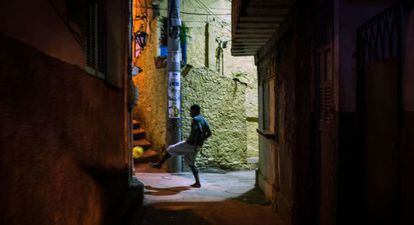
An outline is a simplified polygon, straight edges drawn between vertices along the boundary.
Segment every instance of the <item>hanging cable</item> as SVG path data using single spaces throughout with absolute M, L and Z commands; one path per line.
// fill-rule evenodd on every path
M 218 20 L 222 22 L 221 23 L 219 22 L 223 27 L 229 31 L 232 31 L 227 27 L 230 26 L 228 23 L 218 16 L 207 6 L 199 0 L 196 0 L 197 3 L 208 12 L 213 16 L 218 19 Z
M 210 13 L 200 13 L 194 12 L 180 11 L 181 14 L 196 15 L 213 15 Z M 215 13 L 215 15 L 220 16 L 229 16 L 232 14 L 230 13 Z M 141 8 L 156 9 L 153 7 L 146 7 L 142 6 L 144 7 L 139 7 Z M 158 10 L 163 10 L 167 11 L 169 9 L 162 8 L 158 8 Z

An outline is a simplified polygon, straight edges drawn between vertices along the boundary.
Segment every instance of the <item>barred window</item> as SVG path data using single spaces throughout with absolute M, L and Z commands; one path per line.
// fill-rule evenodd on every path
M 90 2 L 87 12 L 86 39 L 85 47 L 86 59 L 86 66 L 87 71 L 96 75 L 104 79 L 107 71 L 107 60 L 106 21 L 106 9 L 104 0 L 97 0 Z

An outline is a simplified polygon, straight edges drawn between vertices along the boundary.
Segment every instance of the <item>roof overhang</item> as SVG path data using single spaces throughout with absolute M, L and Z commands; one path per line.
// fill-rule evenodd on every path
M 233 56 L 250 56 L 255 55 L 260 48 L 268 42 L 288 15 L 289 15 L 294 4 L 294 0 L 232 0 L 232 47 L 231 51 Z

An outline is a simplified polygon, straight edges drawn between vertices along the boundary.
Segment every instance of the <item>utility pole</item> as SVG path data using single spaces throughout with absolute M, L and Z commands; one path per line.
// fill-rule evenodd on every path
M 168 56 L 167 60 L 168 74 L 168 108 L 167 131 L 167 146 L 181 141 L 181 96 L 180 92 L 181 86 L 181 75 L 180 71 L 181 67 L 180 33 L 181 29 L 180 8 L 180 0 L 168 0 Z M 177 156 L 179 157 L 171 158 L 167 163 L 167 172 L 182 172 L 182 156 Z

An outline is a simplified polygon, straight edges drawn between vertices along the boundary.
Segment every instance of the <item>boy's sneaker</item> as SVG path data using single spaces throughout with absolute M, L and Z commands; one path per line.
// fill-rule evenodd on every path
M 201 186 L 201 184 L 197 182 L 189 186 L 196 188 L 200 188 Z
M 155 163 L 150 162 L 150 164 L 149 162 L 150 167 L 158 169 L 161 169 L 161 165 L 162 166 L 159 162 Z

